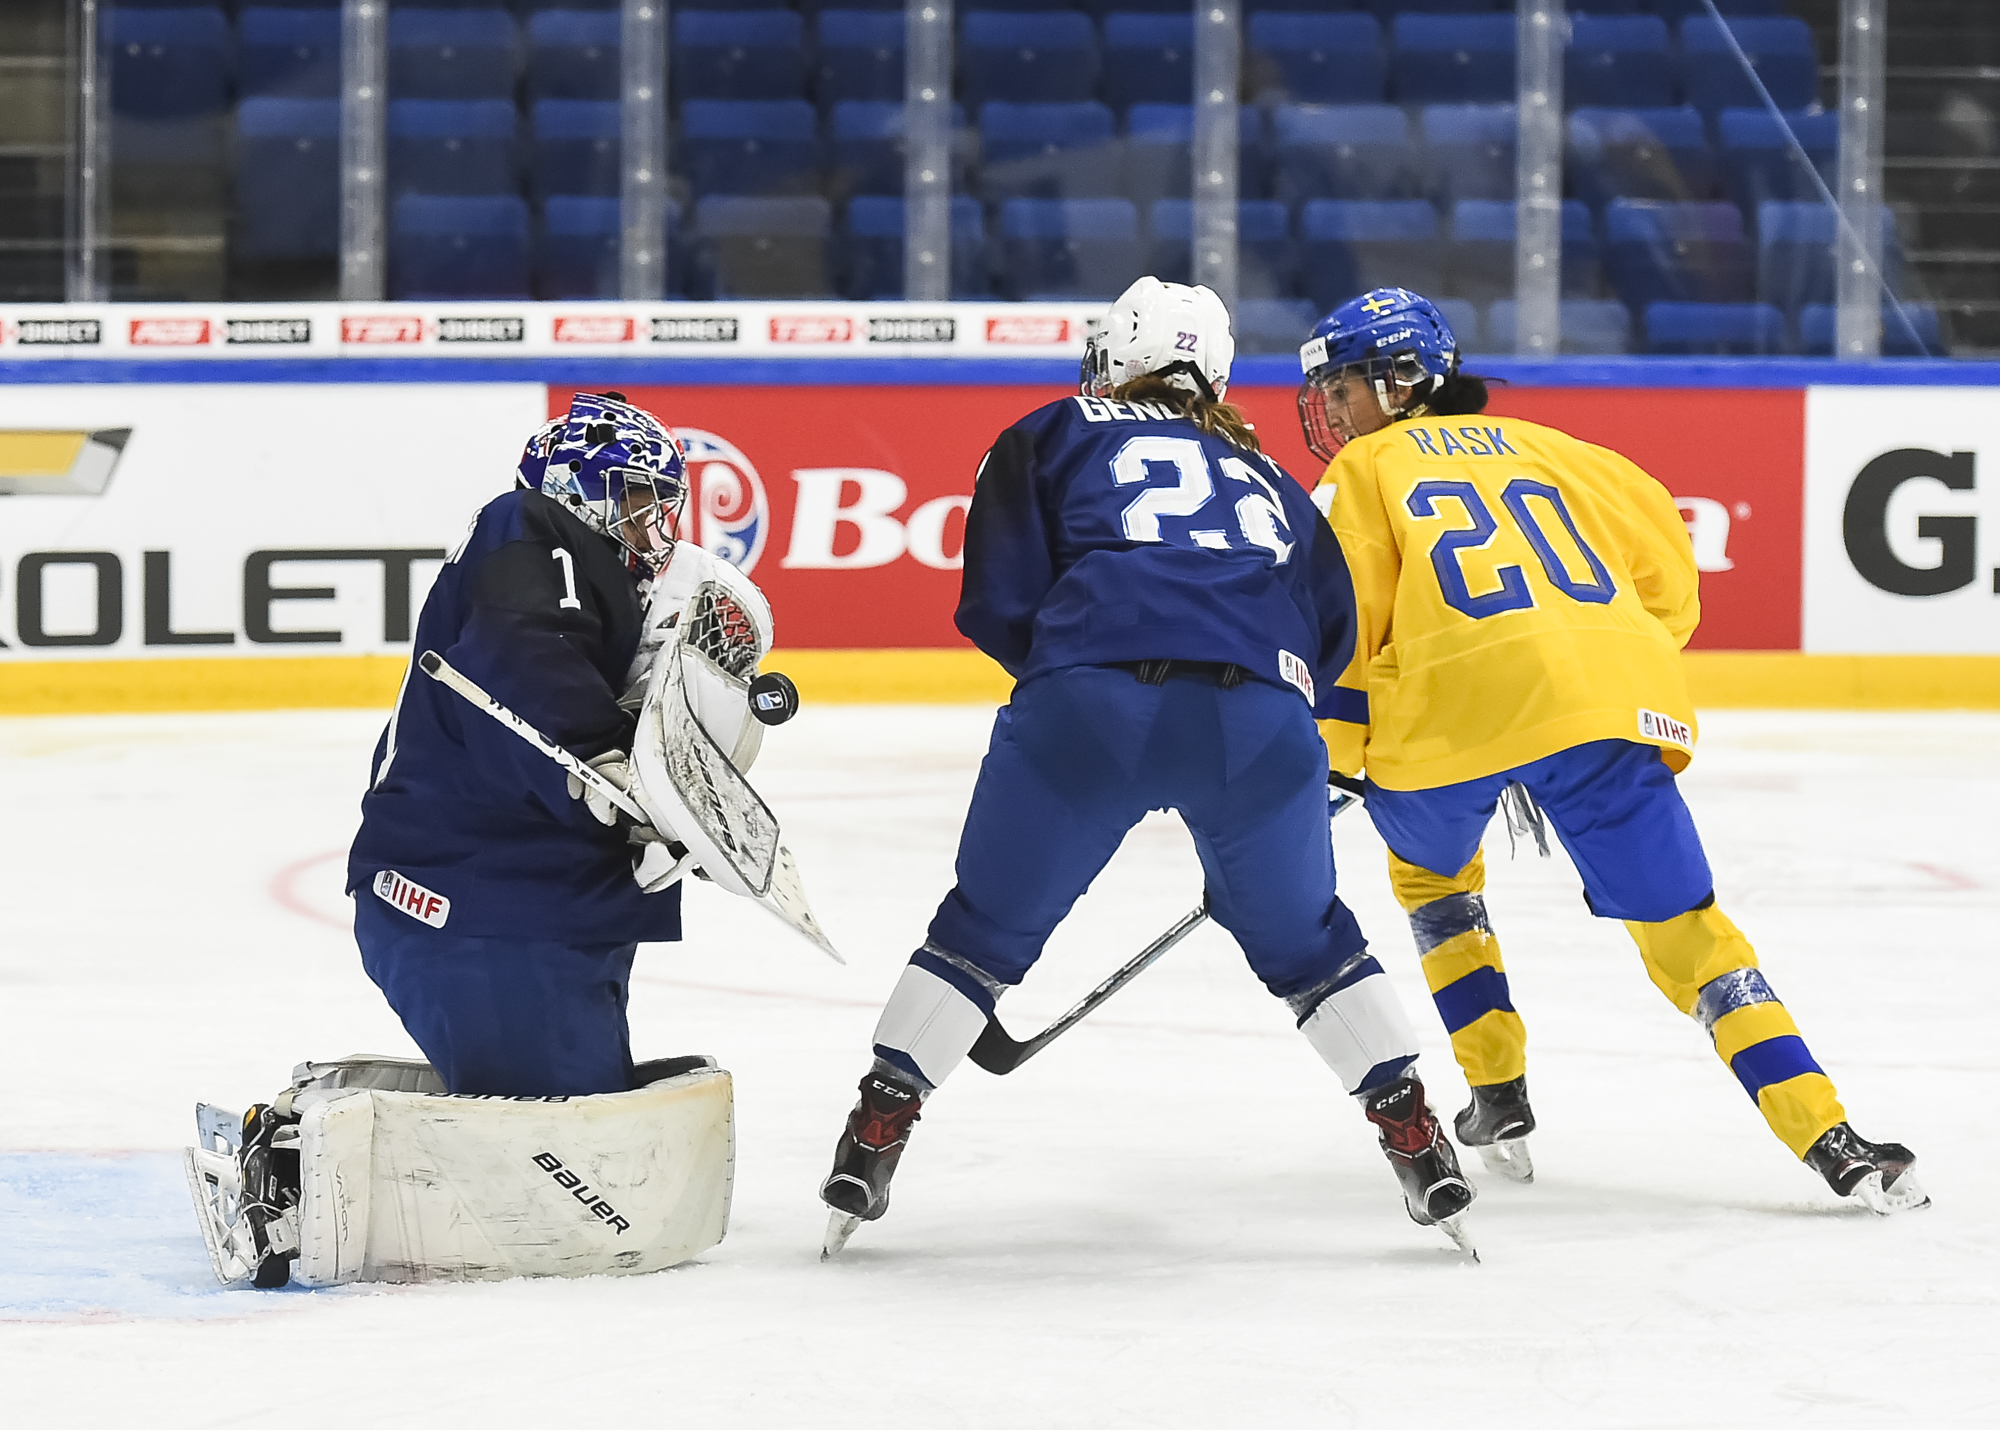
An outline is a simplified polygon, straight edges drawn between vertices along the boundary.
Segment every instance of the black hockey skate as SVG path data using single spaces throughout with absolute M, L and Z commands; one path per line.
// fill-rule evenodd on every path
M 1523 1076 L 1507 1082 L 1472 1086 L 1472 1100 L 1455 1118 L 1454 1129 L 1460 1145 L 1477 1149 L 1486 1168 L 1510 1179 L 1525 1183 L 1533 1182 L 1534 1173 L 1526 1139 L 1536 1126 Z
M 1847 1122 L 1841 1122 L 1822 1135 L 1806 1153 L 1804 1160 L 1841 1197 L 1853 1197 L 1876 1214 L 1887 1215 L 1928 1206 L 1930 1199 L 1912 1175 L 1914 1154 L 1900 1144 L 1875 1144 L 1859 1137 Z
M 837 1144 L 833 1168 L 819 1193 L 832 1212 L 822 1250 L 822 1261 L 839 1253 L 860 1222 L 877 1220 L 887 1211 L 891 1179 L 907 1142 L 911 1125 L 919 1119 L 923 1093 L 913 1084 L 898 1077 L 871 1072 L 859 1082 L 860 1098 Z
M 1406 1076 L 1369 1095 L 1364 1104 L 1365 1116 L 1379 1129 L 1380 1144 L 1401 1185 L 1408 1214 L 1418 1225 L 1436 1225 L 1476 1261 L 1477 1251 L 1459 1219 L 1477 1193 L 1463 1175 L 1451 1145 L 1435 1115 L 1427 1104 L 1422 1083 L 1415 1076 Z

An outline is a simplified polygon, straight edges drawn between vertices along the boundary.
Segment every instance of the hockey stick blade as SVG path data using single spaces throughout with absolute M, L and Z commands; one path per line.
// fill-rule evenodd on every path
M 1119 969 L 1048 1028 L 1024 1042 L 1011 1038 L 992 1014 L 970 1052 L 971 1059 L 983 1069 L 998 1076 L 1010 1073 L 1132 981 L 1209 917 L 1206 895 L 1201 903 Z

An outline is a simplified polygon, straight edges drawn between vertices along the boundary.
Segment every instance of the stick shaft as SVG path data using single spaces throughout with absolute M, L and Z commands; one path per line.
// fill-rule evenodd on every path
M 642 825 L 651 826 L 651 816 L 628 794 L 569 751 L 553 742 L 433 651 L 425 651 L 418 658 L 419 669 L 486 713 L 563 768 L 572 776 L 607 799 Z
M 1137 977 L 1210 917 L 1205 897 L 1201 905 L 1184 916 L 1131 960 L 1116 971 L 1082 1000 L 1042 1032 L 1027 1041 L 1021 1060 L 1025 1060 L 1089 1014 Z

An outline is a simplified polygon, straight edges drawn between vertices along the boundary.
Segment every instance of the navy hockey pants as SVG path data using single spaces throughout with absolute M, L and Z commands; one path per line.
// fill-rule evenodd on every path
M 956 867 L 958 881 L 929 926 L 929 941 L 1012 986 L 1034 965 L 1051 933 L 1117 850 L 1127 831 L 1151 809 L 1177 810 L 1194 836 L 1214 919 L 1236 937 L 1252 968 L 1271 992 L 1283 998 L 1325 984 L 1366 942 L 1352 914 L 1336 895 L 1328 812 L 1326 752 L 1304 700 L 1289 690 L 1250 679 L 1229 690 L 1197 675 L 1175 674 L 1159 686 L 1141 684 L 1127 668 L 1075 666 L 1022 684 L 999 714 L 965 822 Z M 1152 928 L 1132 929 L 1135 947 Z
M 387 905 L 365 887 L 355 893 L 355 931 L 365 969 L 452 1093 L 523 1096 L 577 1096 L 630 1090 L 632 1075 L 626 1008 L 630 972 L 637 944 L 606 945 L 455 935 L 432 928 Z

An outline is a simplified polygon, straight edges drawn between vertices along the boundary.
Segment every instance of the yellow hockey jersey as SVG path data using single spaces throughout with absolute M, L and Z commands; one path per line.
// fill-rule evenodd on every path
M 1328 468 L 1318 495 L 1344 550 L 1355 586 L 1360 626 L 1354 660 L 1341 680 L 1350 717 L 1322 722 L 1333 765 L 1393 789 L 1432 788 L 1497 773 L 1590 741 L 1618 738 L 1657 745 L 1676 773 L 1687 765 L 1697 729 L 1679 654 L 1698 622 L 1697 570 L 1685 525 L 1665 487 L 1614 452 L 1521 419 L 1479 415 L 1407 419 L 1347 444 Z

